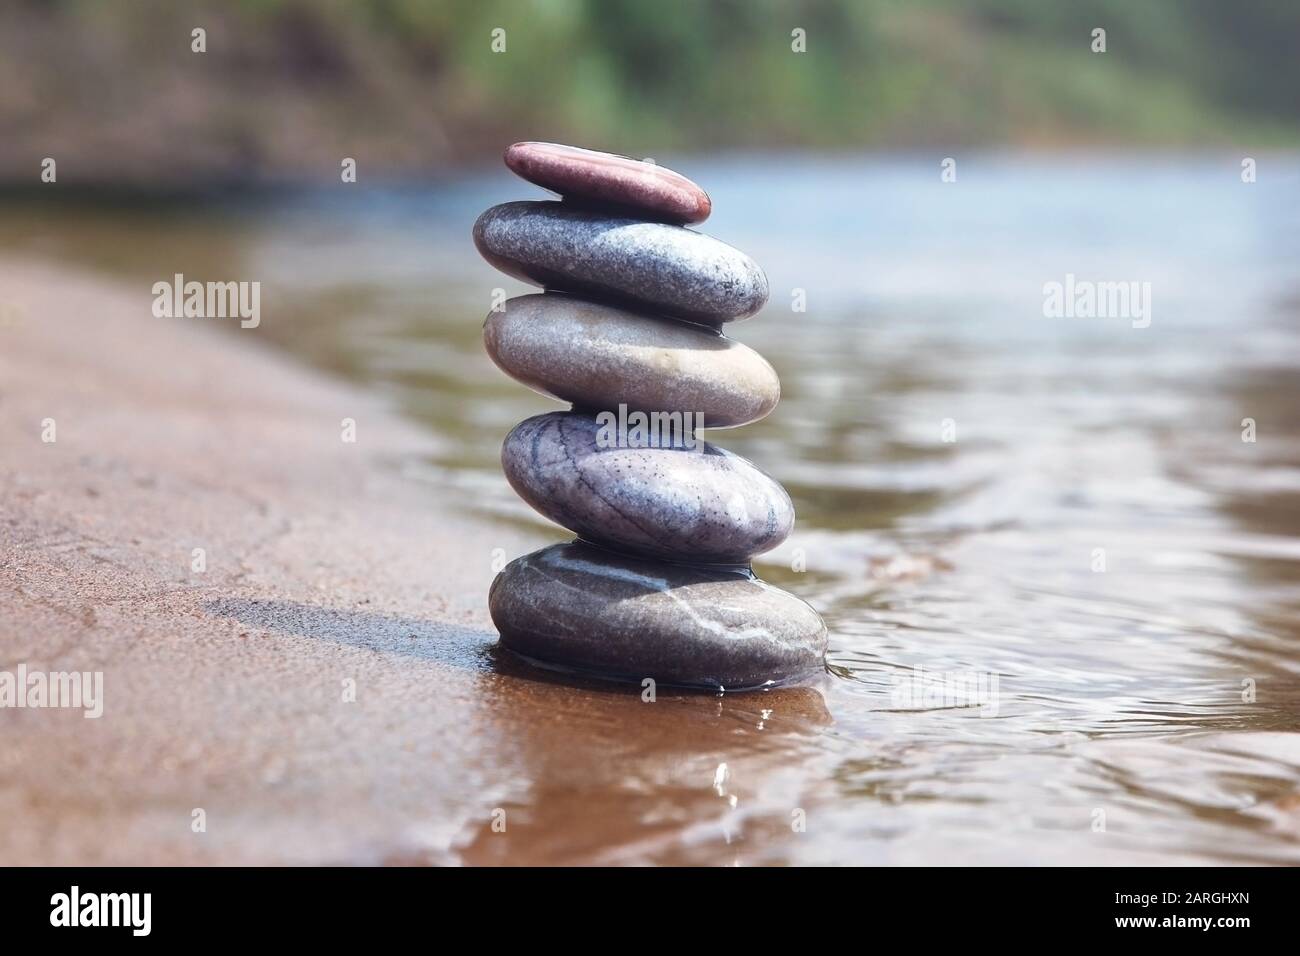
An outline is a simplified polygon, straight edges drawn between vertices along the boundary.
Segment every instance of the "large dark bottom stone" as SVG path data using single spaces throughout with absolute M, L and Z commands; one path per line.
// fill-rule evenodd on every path
M 823 621 L 805 601 L 759 580 L 745 569 L 691 567 L 620 555 L 580 542 L 548 547 L 512 561 L 494 580 L 489 596 L 490 612 L 505 647 L 537 661 L 616 679 L 731 690 L 757 689 L 805 677 L 821 671 L 828 638 Z

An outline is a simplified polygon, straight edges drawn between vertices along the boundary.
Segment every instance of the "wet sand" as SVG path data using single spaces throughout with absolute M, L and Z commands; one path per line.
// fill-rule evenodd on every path
M 300 369 L 257 343 L 256 330 L 222 332 L 214 320 L 153 318 L 147 285 L 127 286 L 55 265 L 0 260 L 5 317 L 0 334 L 0 670 L 103 671 L 103 716 L 92 720 L 71 709 L 0 709 L 0 864 L 144 864 L 733 862 L 741 831 L 764 832 L 763 856 L 800 835 L 790 826 L 809 767 L 799 764 L 804 742 L 830 719 L 820 692 L 811 688 L 724 698 L 661 691 L 654 704 L 623 688 L 567 685 L 498 653 L 485 602 L 494 548 L 511 558 L 537 545 L 537 537 L 459 518 L 430 490 L 402 477 L 400 463 L 431 451 L 433 438 L 391 415 L 377 399 Z M 343 418 L 356 419 L 357 442 L 341 441 Z M 195 547 L 206 552 L 206 571 L 191 570 Z M 56 441 L 41 441 L 46 418 L 55 419 Z M 207 830 L 193 830 L 199 808 Z

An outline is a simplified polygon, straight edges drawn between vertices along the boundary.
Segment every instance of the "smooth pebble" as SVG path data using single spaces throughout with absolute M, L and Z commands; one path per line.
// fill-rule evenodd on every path
M 504 155 L 505 165 L 522 178 L 562 196 L 626 207 L 638 216 L 685 224 L 703 222 L 711 212 L 711 201 L 703 189 L 682 175 L 662 166 L 610 153 L 553 143 L 523 142 L 509 146 Z
M 771 365 L 754 350 L 730 338 L 684 323 L 668 322 L 564 294 L 546 293 L 509 299 L 502 310 L 489 313 L 484 326 L 484 344 L 489 355 L 504 372 L 538 392 L 592 410 L 617 411 L 621 403 L 631 410 L 700 413 L 706 427 L 723 428 L 755 422 L 770 413 L 780 399 L 780 382 Z
M 584 294 L 715 327 L 754 314 L 766 303 L 769 291 L 766 276 L 752 259 L 724 242 L 683 227 L 620 217 L 555 202 L 512 202 L 491 207 L 476 220 L 473 235 L 477 247 L 486 260 L 505 273 L 545 288 Z
M 535 510 L 587 540 L 631 553 L 701 563 L 743 563 L 783 542 L 793 527 L 793 503 L 781 485 L 744 458 L 697 438 L 698 447 L 618 447 L 616 429 L 582 412 L 555 412 L 528 418 L 508 434 L 502 449 L 502 465 L 511 487 Z
M 497 576 L 490 589 L 489 609 L 504 646 L 535 661 L 642 683 L 647 677 L 661 683 L 732 690 L 756 689 L 820 673 L 827 644 L 827 629 L 815 611 L 800 599 L 753 577 L 747 571 L 689 567 L 619 555 L 579 542 L 548 547 L 512 561 Z

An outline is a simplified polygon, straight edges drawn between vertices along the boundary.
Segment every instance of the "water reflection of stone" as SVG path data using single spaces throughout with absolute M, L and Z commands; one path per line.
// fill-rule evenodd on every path
M 524 780 L 527 799 L 506 809 L 509 823 L 504 833 L 493 832 L 488 819 L 464 852 L 468 863 L 519 863 L 543 860 L 556 863 L 689 862 L 721 863 L 779 852 L 783 842 L 802 836 L 791 828 L 793 812 L 817 785 L 817 734 L 832 723 L 824 697 L 816 687 L 795 687 L 743 694 L 716 695 L 659 688 L 655 702 L 644 702 L 640 686 L 580 681 L 538 670 L 504 650 L 493 652 L 494 668 L 512 680 L 504 731 L 516 744 L 508 771 Z M 722 764 L 727 765 L 721 790 L 715 784 Z M 746 842 L 761 833 L 758 847 Z

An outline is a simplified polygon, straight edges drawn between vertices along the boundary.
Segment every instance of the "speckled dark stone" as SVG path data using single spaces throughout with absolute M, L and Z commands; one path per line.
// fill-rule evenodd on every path
M 702 449 L 597 447 L 599 426 L 592 416 L 576 412 L 556 412 L 529 418 L 512 429 L 502 448 L 502 463 L 507 479 L 519 496 L 542 514 L 588 540 L 620 550 L 674 560 L 708 563 L 743 563 L 783 542 L 793 526 L 793 506 L 782 486 L 746 460 L 704 441 Z
M 593 303 L 571 295 L 548 293 L 509 299 L 502 310 L 488 314 L 484 327 L 484 343 L 493 361 L 508 374 L 541 393 L 594 410 L 616 410 L 621 402 L 633 410 L 702 413 L 706 427 L 733 427 L 764 418 L 780 398 L 780 381 L 769 363 L 755 351 L 734 340 L 693 325 L 651 318 L 609 305 Z
M 551 143 L 523 142 L 509 146 L 504 155 L 505 164 L 520 177 L 563 196 L 633 208 L 631 215 L 683 224 L 703 222 L 710 214 L 711 202 L 705 191 L 689 179 L 665 167 L 610 153 Z
M 736 690 L 751 689 L 813 675 L 821 671 L 827 643 L 826 628 L 817 613 L 801 599 L 754 578 L 748 571 L 700 568 L 618 555 L 579 542 L 549 547 L 512 561 L 495 579 L 489 594 L 490 613 L 505 646 L 537 661 L 637 682 L 649 677 L 660 683 Z
M 554 202 L 513 202 L 492 207 L 480 216 L 473 229 L 474 241 L 487 261 L 513 277 L 549 288 L 582 293 L 717 327 L 728 321 L 753 315 L 766 303 L 769 285 L 761 269 L 746 255 L 720 241 L 679 226 L 615 217 Z

